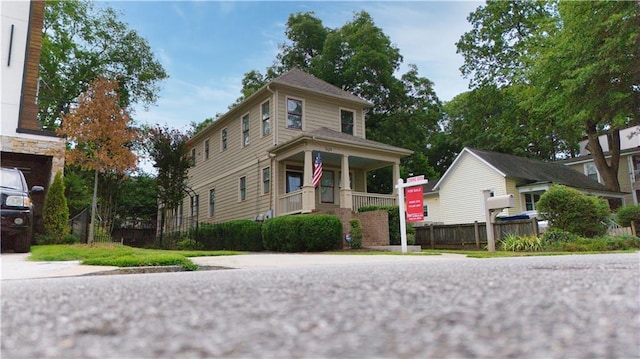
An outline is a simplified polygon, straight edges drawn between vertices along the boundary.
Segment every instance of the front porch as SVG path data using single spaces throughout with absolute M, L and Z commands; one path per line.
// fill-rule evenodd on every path
M 392 189 L 392 193 L 384 194 L 369 192 L 367 186 L 367 172 L 383 168 L 391 168 L 392 175 L 389 181 L 400 178 L 400 158 L 410 155 L 411 151 L 331 131 L 324 129 L 322 133 L 315 133 L 312 137 L 303 136 L 270 151 L 273 176 L 272 190 L 275 195 L 272 203 L 275 216 L 319 211 L 330 212 L 340 209 L 346 209 L 357 212 L 362 206 L 391 206 L 397 204 L 397 190 L 392 182 L 386 187 Z M 313 178 L 315 165 L 319 155 L 323 174 L 318 182 L 314 187 Z M 324 137 L 330 135 L 336 137 Z

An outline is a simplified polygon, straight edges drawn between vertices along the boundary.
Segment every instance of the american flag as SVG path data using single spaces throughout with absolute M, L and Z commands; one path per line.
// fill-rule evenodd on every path
M 312 180 L 312 184 L 315 188 L 319 184 L 322 176 L 322 162 L 320 153 L 318 153 L 315 160 L 313 177 Z

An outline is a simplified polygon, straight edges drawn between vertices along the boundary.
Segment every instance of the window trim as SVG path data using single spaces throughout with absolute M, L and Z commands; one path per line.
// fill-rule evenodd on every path
M 209 190 L 209 217 L 214 217 L 215 213 L 215 199 L 216 195 L 215 193 L 216 189 L 214 188 L 213 188 Z M 212 199 L 212 193 L 213 195 L 213 202 Z
M 239 202 L 242 202 L 246 200 L 247 194 L 247 177 L 245 176 L 241 176 L 240 178 L 239 176 L 238 187 L 238 196 Z
M 226 150 L 228 147 L 228 141 L 227 143 L 228 137 L 228 131 L 227 127 L 223 128 L 222 128 L 220 132 L 221 144 L 221 152 Z
M 286 121 L 285 125 L 287 129 L 296 130 L 304 130 L 304 121 L 305 103 L 303 99 L 292 97 L 287 96 L 285 106 L 286 104 Z M 301 103 L 300 124 L 300 128 L 296 127 L 289 126 L 289 101 L 298 101 Z
M 243 148 L 249 146 L 250 142 L 250 113 L 248 112 L 243 115 L 240 118 L 241 147 Z M 246 121 L 246 130 L 245 127 L 245 119 Z M 245 139 L 245 134 L 246 136 L 246 142 Z
M 269 194 L 271 191 L 271 178 L 272 180 L 271 167 L 269 166 L 262 168 L 261 174 L 262 194 L 265 195 Z M 269 176 L 268 181 L 265 181 L 265 170 L 269 170 L 268 171 Z M 269 182 L 267 187 L 265 182 Z
M 340 130 L 341 133 L 343 133 L 351 135 L 355 135 L 356 129 L 356 111 L 352 109 L 341 107 L 339 109 Z M 352 133 L 347 133 L 343 131 L 342 114 L 343 111 L 352 113 L 353 115 L 351 127 Z
M 261 128 L 261 132 L 262 138 L 271 134 L 271 114 L 272 110 L 271 107 L 270 100 L 266 100 L 260 104 L 260 116 Z M 264 108 L 263 106 L 268 103 L 269 111 L 268 115 L 265 120 L 264 112 Z M 268 130 L 269 131 L 265 131 L 265 123 L 269 123 Z
M 589 169 L 592 168 L 595 170 L 595 180 L 600 183 L 602 183 L 601 180 L 600 174 L 595 163 L 591 162 L 588 162 L 583 165 L 584 173 L 586 176 L 593 179 L 589 173 Z

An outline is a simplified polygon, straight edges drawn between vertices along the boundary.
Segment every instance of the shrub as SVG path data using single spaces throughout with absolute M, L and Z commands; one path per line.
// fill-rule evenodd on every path
M 509 234 L 502 240 L 500 244 L 502 250 L 507 251 L 540 251 L 544 249 L 543 242 L 540 238 L 534 235 L 524 236 L 517 236 L 513 234 Z
M 81 238 L 79 236 L 72 234 L 65 234 L 67 235 L 63 236 L 60 243 L 63 244 L 77 244 L 81 242 Z
M 549 221 L 550 226 L 585 237 L 593 237 L 605 234 L 607 230 L 610 212 L 609 206 L 606 200 L 593 196 L 585 195 L 575 189 L 560 185 L 553 185 L 550 189 L 543 194 L 537 204 L 537 208 L 541 215 Z
M 604 236 L 593 238 L 580 238 L 571 242 L 559 242 L 554 245 L 550 245 L 548 249 L 573 252 L 595 251 L 597 252 L 619 250 L 627 250 L 640 248 L 640 238 L 633 236 L 623 235 L 621 236 Z
M 331 215 L 294 215 L 278 217 L 265 221 L 262 228 L 262 233 L 264 248 L 268 250 L 283 252 L 322 251 L 338 248 L 340 246 L 342 238 L 342 223 L 338 217 Z
M 257 251 L 262 251 L 264 248 L 262 243 L 261 226 L 260 222 L 249 220 L 234 220 L 234 221 L 212 224 L 201 224 L 198 229 L 197 241 L 195 241 L 196 237 L 195 227 L 190 229 L 188 237 L 198 243 L 195 249 L 220 250 Z
M 617 223 L 624 227 L 627 227 L 631 225 L 631 222 L 640 223 L 640 205 L 627 205 L 619 208 L 616 213 L 616 217 Z
M 44 232 L 47 236 L 51 236 L 55 238 L 54 243 L 58 241 L 62 241 L 63 237 L 70 233 L 69 220 L 69 212 L 65 195 L 64 196 L 65 187 L 61 172 L 59 170 L 55 176 L 54 180 L 51 185 L 46 194 L 43 209 L 43 220 Z
M 354 218 L 349 221 L 351 229 L 350 229 L 349 233 L 351 240 L 349 244 L 351 249 L 358 249 L 362 248 L 362 243 L 363 235 L 361 226 L 361 222 L 358 218 Z
M 549 243 L 560 243 L 560 242 L 564 243 L 577 241 L 581 237 L 576 234 L 564 231 L 557 228 L 551 228 L 542 235 L 543 241 Z

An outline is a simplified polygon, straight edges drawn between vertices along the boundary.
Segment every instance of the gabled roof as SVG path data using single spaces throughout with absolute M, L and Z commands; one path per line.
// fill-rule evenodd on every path
M 485 151 L 465 147 L 453 163 L 445 173 L 436 186 L 439 187 L 441 183 L 450 173 L 455 166 L 458 160 L 466 153 L 478 159 L 483 162 L 489 167 L 505 178 L 515 179 L 519 185 L 538 183 L 547 183 L 560 184 L 579 189 L 603 192 L 611 192 L 598 182 L 579 172 L 564 165 L 559 163 L 547 162 L 534 159 L 501 153 Z
M 406 156 L 411 155 L 413 151 L 406 149 L 359 137 L 332 130 L 325 127 L 321 127 L 313 131 L 308 132 L 304 132 L 300 135 L 283 144 L 279 145 L 271 150 L 275 151 L 286 148 L 304 139 L 309 139 L 332 142 L 365 147 L 367 148 L 394 152 Z
M 374 106 L 370 102 L 366 101 L 355 95 L 316 77 L 303 71 L 298 68 L 294 68 L 272 80 L 269 84 L 278 84 L 305 90 L 309 90 L 331 96 L 354 102 L 357 102 L 369 107 Z

